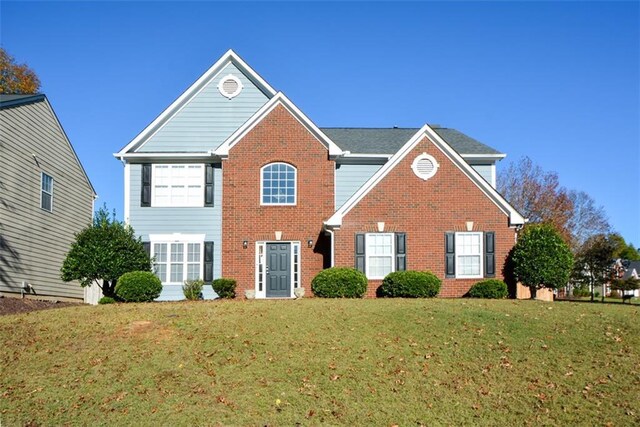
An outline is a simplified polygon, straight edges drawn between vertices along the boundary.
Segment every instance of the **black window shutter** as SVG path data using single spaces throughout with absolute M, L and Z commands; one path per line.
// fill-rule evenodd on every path
M 355 234 L 355 268 L 365 274 L 366 274 L 365 265 L 366 254 L 365 253 L 365 234 L 361 233 Z
M 204 242 L 204 275 L 203 279 L 206 283 L 213 281 L 213 254 L 214 242 L 210 241 L 206 241 L 208 242 Z
M 142 164 L 142 172 L 141 176 L 142 180 L 141 185 L 141 207 L 151 207 L 151 186 L 152 164 Z
M 495 232 L 484 232 L 484 246 L 485 268 L 485 277 L 495 277 Z
M 406 271 L 406 233 L 402 232 L 403 233 L 395 233 L 396 245 L 396 271 Z
M 205 164 L 205 186 L 204 191 L 205 189 L 204 200 L 205 200 L 204 205 L 206 207 L 214 207 L 214 172 L 213 165 L 209 164 Z
M 143 247 L 148 256 L 151 256 L 150 251 L 151 253 L 151 243 L 149 242 L 142 242 Z
M 445 277 L 450 278 L 455 277 L 455 233 L 451 232 L 447 232 L 445 235 Z

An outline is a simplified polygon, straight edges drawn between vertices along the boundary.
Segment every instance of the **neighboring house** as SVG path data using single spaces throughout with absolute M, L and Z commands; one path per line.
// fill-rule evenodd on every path
M 625 280 L 629 278 L 640 279 L 640 261 L 627 261 L 628 265 L 625 266 L 626 268 L 622 277 Z M 633 295 L 636 297 L 640 297 L 640 289 L 637 289 L 633 291 L 626 291 L 625 294 L 629 295 Z
M 257 298 L 291 298 L 295 287 L 305 287 L 309 296 L 312 278 L 321 270 L 332 266 L 357 267 L 369 277 L 368 296 L 373 296 L 386 273 L 398 270 L 431 270 L 444 281 L 440 296 L 452 297 L 464 295 L 472 284 L 486 277 L 502 277 L 503 264 L 525 219 L 495 189 L 495 163 L 506 156 L 456 130 L 427 125 L 413 129 L 319 128 L 281 92 L 277 92 L 231 49 L 114 157 L 124 161 L 125 189 L 125 217 L 155 257 L 155 270 L 165 286 L 160 299 L 183 299 L 180 286 L 185 279 L 229 277 L 237 280 L 239 296 L 246 290 L 255 290 Z M 209 286 L 205 298 L 214 296 Z
M 76 233 L 91 223 L 96 194 L 71 144 L 45 95 L 0 95 L 0 294 L 9 295 L 29 294 L 38 298 L 64 300 L 84 300 L 87 289 L 83 289 L 78 282 L 65 283 L 60 278 L 60 269 Z

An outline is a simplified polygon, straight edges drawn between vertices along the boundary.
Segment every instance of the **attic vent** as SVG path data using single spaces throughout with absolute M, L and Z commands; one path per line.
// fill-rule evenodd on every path
M 241 82 L 236 76 L 229 74 L 221 79 L 218 85 L 218 89 L 222 95 L 230 99 L 238 95 L 241 91 L 243 87 Z
M 439 165 L 435 159 L 431 156 L 425 153 L 423 153 L 415 158 L 412 164 L 412 170 L 414 171 L 415 175 L 424 180 L 426 180 L 432 177 L 436 174 Z

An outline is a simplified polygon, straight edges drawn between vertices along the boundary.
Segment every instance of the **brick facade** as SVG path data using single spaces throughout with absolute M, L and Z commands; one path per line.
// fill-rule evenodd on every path
M 246 289 L 255 289 L 255 241 L 275 241 L 275 231 L 282 231 L 282 241 L 299 241 L 301 250 L 301 284 L 311 295 L 310 286 L 312 278 L 328 264 L 330 247 L 322 231 L 323 222 L 334 213 L 334 177 L 335 163 L 329 159 L 327 148 L 319 141 L 282 105 L 278 105 L 259 123 L 231 148 L 228 159 L 223 161 L 222 252 L 222 275 L 238 280 L 237 293 L 241 297 Z M 272 162 L 285 162 L 297 168 L 297 202 L 295 206 L 261 206 L 260 201 L 261 177 L 260 172 L 262 167 Z M 306 244 L 309 239 L 313 240 L 312 249 Z M 244 249 L 242 243 L 248 239 L 248 248 Z
M 482 279 L 445 279 L 445 255 L 444 236 L 447 231 L 466 231 L 466 221 L 474 221 L 473 231 L 495 232 L 495 246 L 496 278 L 503 279 L 502 269 L 506 258 L 515 241 L 515 230 L 508 225 L 508 215 L 503 212 L 437 147 L 426 136 L 396 167 L 351 210 L 344 216 L 341 228 L 335 232 L 335 265 L 340 266 L 354 266 L 354 237 L 356 233 L 377 232 L 377 222 L 385 222 L 385 232 L 406 232 L 407 270 L 429 270 L 443 280 L 440 297 L 459 297 L 465 294 L 472 285 Z M 438 161 L 439 168 L 435 176 L 425 181 L 417 177 L 411 168 L 413 160 L 422 153 L 430 154 Z M 373 297 L 381 281 L 369 282 L 367 296 Z

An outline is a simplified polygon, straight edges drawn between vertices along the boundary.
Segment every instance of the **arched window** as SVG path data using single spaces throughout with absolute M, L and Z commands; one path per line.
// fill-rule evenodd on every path
M 261 171 L 261 205 L 296 205 L 296 169 L 291 165 L 284 163 L 272 163 L 263 167 Z

